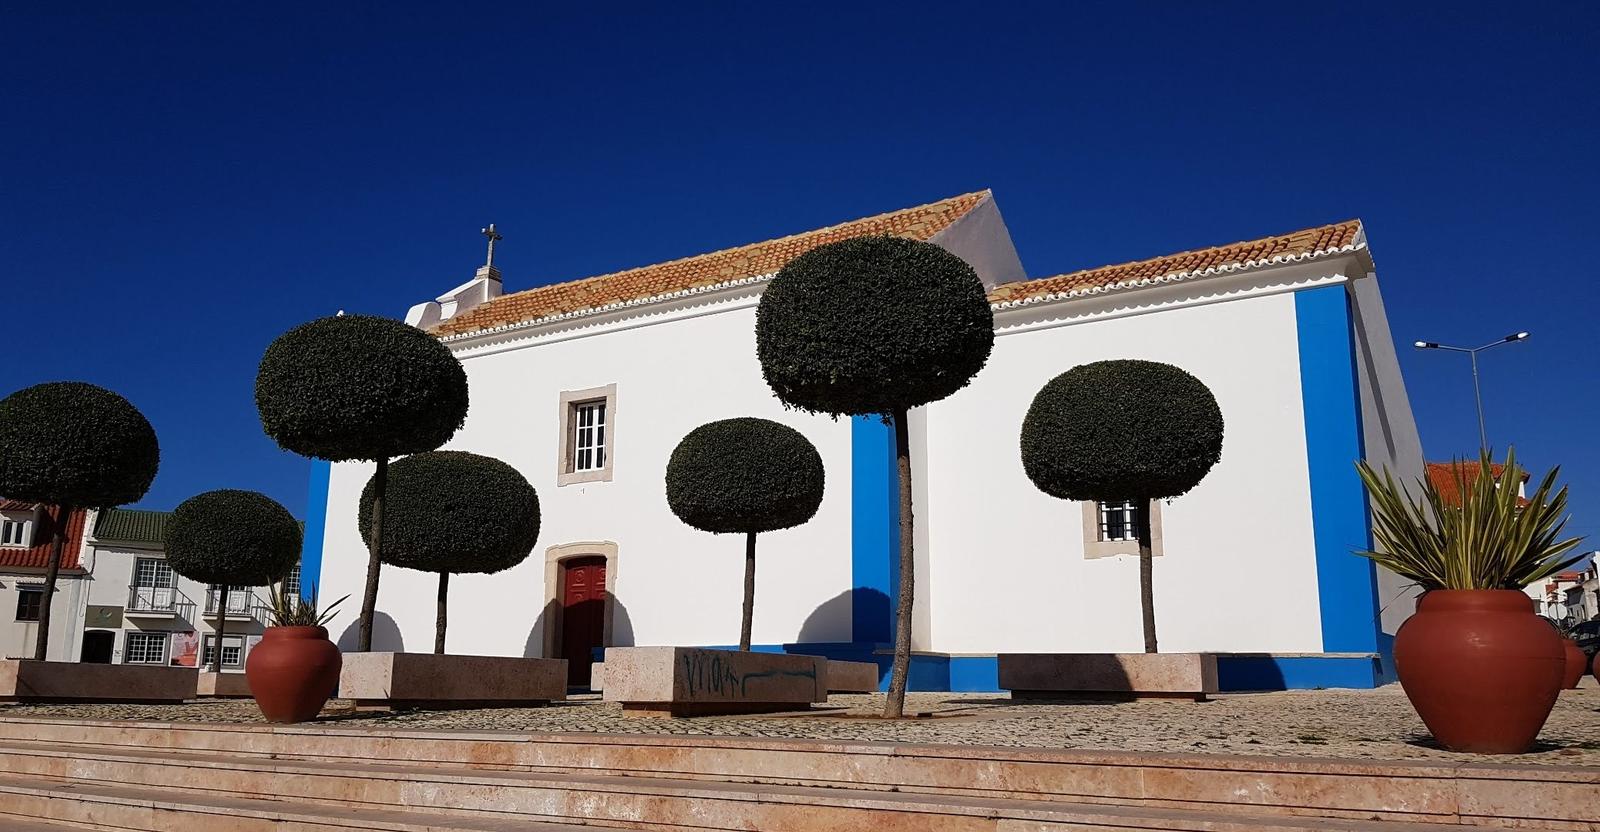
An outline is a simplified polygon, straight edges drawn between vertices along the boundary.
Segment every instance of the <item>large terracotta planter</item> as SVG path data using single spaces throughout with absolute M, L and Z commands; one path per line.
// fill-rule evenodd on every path
M 1521 753 L 1530 749 L 1555 703 L 1563 684 L 1567 658 L 1561 637 L 1534 613 L 1531 598 L 1516 590 L 1435 590 L 1422 595 L 1416 612 L 1397 632 L 1394 650 L 1397 671 L 1406 694 L 1437 742 L 1452 750 L 1481 753 Z
M 1563 688 L 1568 689 L 1576 689 L 1588 669 L 1589 659 L 1573 639 L 1568 638 L 1563 640 L 1566 657 L 1566 666 Z
M 265 630 L 263 640 L 250 651 L 246 664 L 246 673 L 251 691 L 262 713 L 268 721 L 290 723 L 307 721 L 314 718 L 334 692 L 339 678 L 342 662 L 340 651 L 328 638 L 327 630 L 322 627 L 301 626 L 297 627 L 273 627 Z

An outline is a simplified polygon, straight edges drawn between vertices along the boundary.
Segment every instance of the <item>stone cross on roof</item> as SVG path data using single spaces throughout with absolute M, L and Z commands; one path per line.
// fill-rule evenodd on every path
M 497 241 L 502 240 L 503 236 L 497 232 L 495 224 L 491 223 L 487 227 L 482 229 L 481 232 L 488 240 L 488 250 L 487 254 L 486 267 L 493 268 L 494 262 L 495 245 Z

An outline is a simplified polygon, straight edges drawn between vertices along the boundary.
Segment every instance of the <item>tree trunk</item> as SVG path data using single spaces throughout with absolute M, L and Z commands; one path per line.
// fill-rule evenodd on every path
M 889 718 L 899 718 L 903 715 L 910 660 L 914 591 L 914 530 L 912 502 L 912 475 L 910 462 L 908 410 L 901 409 L 892 414 L 895 436 L 899 489 L 900 537 L 898 602 L 896 616 L 894 659 L 884 715 Z
M 57 506 L 55 521 L 52 525 L 52 544 L 39 607 L 39 619 L 34 652 L 34 659 L 41 661 L 46 660 L 49 641 L 52 603 L 64 548 L 68 524 L 72 510 L 70 505 L 63 503 Z
M 1152 501 L 1147 500 L 1142 502 L 1142 510 L 1138 512 L 1137 531 L 1139 546 L 1140 570 L 1140 590 L 1144 644 L 1145 653 L 1158 653 L 1153 595 L 1153 558 L 1151 525 Z
M 444 654 L 445 646 L 447 623 L 447 601 L 449 572 L 439 572 L 437 599 L 436 630 L 434 649 L 434 654 Z
M 358 624 L 357 652 L 371 652 L 372 632 L 381 566 L 380 553 L 383 502 L 386 489 L 388 458 L 379 458 L 377 462 L 374 484 L 371 524 L 368 544 L 369 548 L 369 558 L 360 618 Z
M 755 585 L 755 568 L 756 532 L 747 532 L 745 564 L 743 605 L 739 650 L 748 652 L 751 647 Z
M 230 588 L 227 583 L 222 583 L 218 592 L 217 619 L 213 657 L 209 667 L 209 672 L 220 674 L 222 670 L 223 660 L 223 648 Z

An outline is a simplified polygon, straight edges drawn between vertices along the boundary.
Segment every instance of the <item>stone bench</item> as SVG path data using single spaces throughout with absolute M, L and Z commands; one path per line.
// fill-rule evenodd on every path
M 558 659 L 416 653 L 371 652 L 344 654 L 338 694 L 342 698 L 354 700 L 357 710 L 388 710 L 399 707 L 463 708 L 541 705 L 566 698 L 567 661 Z
M 876 693 L 880 687 L 880 675 L 877 663 L 833 660 L 826 660 L 826 690 L 831 693 Z
M 64 702 L 173 704 L 196 698 L 198 683 L 198 670 L 194 668 L 136 665 L 36 661 L 24 659 L 12 660 L 0 660 L 0 702 Z
M 198 678 L 197 696 L 204 698 L 249 698 L 253 696 L 246 677 L 244 673 L 216 673 L 201 671 Z
M 811 703 L 827 701 L 826 658 L 785 654 L 673 647 L 607 648 L 604 665 L 603 700 L 622 703 L 624 716 L 691 716 L 777 712 L 809 709 Z
M 1015 697 L 1124 699 L 1141 698 L 1191 698 L 1200 702 L 1218 691 L 1216 658 L 1214 654 L 1196 653 L 1142 654 L 1002 654 L 997 657 L 999 687 L 1011 691 Z

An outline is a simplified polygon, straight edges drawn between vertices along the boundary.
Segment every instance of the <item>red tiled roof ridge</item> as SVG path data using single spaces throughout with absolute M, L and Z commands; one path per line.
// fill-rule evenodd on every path
M 859 234 L 844 233 L 840 238 L 876 233 L 907 235 L 926 240 L 946 228 L 993 194 L 988 188 L 926 203 L 793 234 L 564 282 L 542 285 L 501 296 L 437 325 L 432 331 L 441 338 L 464 337 L 491 330 L 578 313 L 604 309 L 698 289 L 734 284 L 777 272 L 781 262 L 767 269 L 752 265 L 760 256 L 733 263 L 734 269 L 719 262 L 746 253 L 759 256 L 770 249 L 792 247 L 807 250 L 842 232 L 860 228 Z M 555 295 L 588 295 L 591 288 L 628 282 L 629 278 L 648 278 L 659 274 L 666 285 L 629 291 L 619 285 L 616 298 L 597 303 L 586 297 L 572 298 L 562 304 Z M 508 308 L 540 296 L 550 297 L 550 310 L 520 314 Z M 700 275 L 684 274 L 676 280 L 667 280 L 667 274 L 703 264 L 708 270 L 717 267 L 717 274 Z M 895 221 L 916 217 L 929 213 L 931 222 L 910 222 L 906 228 L 895 230 Z
M 1185 279 L 1263 265 L 1296 262 L 1337 252 L 1352 251 L 1364 247 L 1363 226 L 1358 218 L 1274 235 L 1184 251 L 1139 260 L 1101 266 L 998 286 L 989 294 L 990 302 L 1000 308 Z

